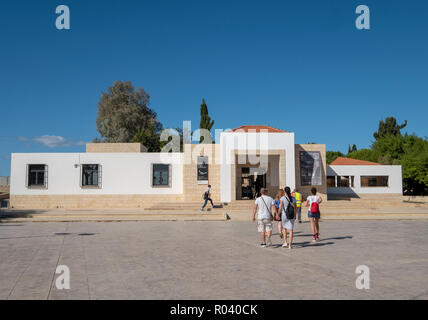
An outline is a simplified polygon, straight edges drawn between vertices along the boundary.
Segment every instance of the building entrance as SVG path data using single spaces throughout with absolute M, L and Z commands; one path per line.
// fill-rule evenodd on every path
M 267 170 L 264 168 L 259 168 L 241 167 L 241 183 L 240 187 L 241 199 L 254 199 L 259 196 L 260 196 L 260 192 L 261 188 L 266 188 L 266 182 Z

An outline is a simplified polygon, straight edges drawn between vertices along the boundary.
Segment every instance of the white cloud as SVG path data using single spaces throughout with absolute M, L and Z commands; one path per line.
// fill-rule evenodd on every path
M 72 141 L 65 138 L 61 136 L 45 135 L 41 136 L 35 137 L 32 140 L 45 146 L 52 148 L 59 147 L 80 146 L 85 144 L 85 142 L 81 141 Z M 20 141 L 24 141 L 26 140 L 22 140 Z

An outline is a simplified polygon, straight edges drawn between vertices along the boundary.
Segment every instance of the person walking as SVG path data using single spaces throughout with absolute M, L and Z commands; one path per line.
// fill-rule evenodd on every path
M 284 242 L 282 247 L 287 247 L 292 250 L 293 244 L 293 237 L 294 225 L 296 214 L 296 201 L 291 195 L 291 190 L 289 187 L 285 187 L 284 192 L 285 190 L 285 195 L 281 198 L 280 211 L 282 214 L 282 220 L 283 236 Z M 289 234 L 289 241 L 287 244 L 287 230 Z
M 275 207 L 275 218 L 274 220 L 278 222 L 278 231 L 281 239 L 282 237 L 283 239 L 282 226 L 282 221 L 281 217 L 282 215 L 280 210 L 279 212 L 280 207 L 281 199 L 285 194 L 284 190 L 283 189 L 279 189 L 276 196 L 274 201 Z
M 256 222 L 256 213 L 258 214 L 257 221 L 258 231 L 261 237 L 261 247 L 270 247 L 272 244 L 271 238 L 272 232 L 272 221 L 273 219 L 272 210 L 274 210 L 274 199 L 267 195 L 267 191 L 264 187 L 260 189 L 261 196 L 256 199 L 254 206 L 253 212 L 253 216 L 252 220 Z
M 296 188 L 291 195 L 296 200 L 297 214 L 297 218 L 299 223 L 302 223 L 301 216 L 301 212 L 302 206 L 303 200 L 304 202 L 302 194 L 298 192 L 297 188 Z
M 322 202 L 323 201 L 321 197 L 317 195 L 317 190 L 314 186 L 311 190 L 311 196 L 308 197 L 306 202 L 306 206 L 309 207 L 308 213 L 308 217 L 310 221 L 311 225 L 311 228 L 313 236 L 312 242 L 316 242 L 320 240 L 319 237 L 319 227 L 320 211 L 319 206 Z
M 204 201 L 205 201 L 203 206 L 201 210 L 201 212 L 203 212 L 209 200 L 211 204 L 212 209 L 214 206 L 212 199 L 210 197 L 211 193 L 211 185 L 208 185 L 208 187 L 204 193 L 203 196 Z

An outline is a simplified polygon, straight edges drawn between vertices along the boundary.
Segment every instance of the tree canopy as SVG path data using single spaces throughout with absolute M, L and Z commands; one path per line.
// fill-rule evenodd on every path
M 201 116 L 200 121 L 200 129 L 205 129 L 209 131 L 211 131 L 212 128 L 214 124 L 214 120 L 211 120 L 211 119 L 208 113 L 208 108 L 206 104 L 205 99 L 203 99 L 202 102 L 200 109 Z M 204 138 L 201 134 L 200 141 L 200 143 L 203 143 Z
M 386 119 L 379 122 L 379 126 L 378 131 L 376 131 L 373 135 L 376 140 L 378 140 L 384 137 L 391 135 L 398 136 L 396 135 L 401 135 L 401 129 L 405 128 L 407 125 L 407 119 L 402 125 L 398 125 L 397 120 L 393 117 L 387 117 Z
M 339 157 L 343 157 L 345 156 L 342 152 L 338 151 L 327 151 L 326 154 L 326 160 L 327 164 L 331 164 L 335 159 Z
M 162 126 L 158 120 L 155 112 L 149 108 L 150 100 L 149 94 L 142 88 L 135 89 L 131 82 L 115 81 L 113 86 L 108 88 L 107 92 L 103 92 L 98 104 L 98 116 L 96 121 L 97 129 L 102 139 L 95 139 L 100 142 L 133 142 L 137 141 L 148 145 L 148 150 L 158 151 L 150 135 L 159 136 Z

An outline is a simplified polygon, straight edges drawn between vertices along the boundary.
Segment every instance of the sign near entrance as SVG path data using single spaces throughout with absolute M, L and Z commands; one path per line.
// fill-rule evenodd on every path
M 321 159 L 321 153 L 317 151 L 312 152 L 300 151 L 300 170 L 301 186 L 318 186 L 322 185 Z
M 204 182 L 208 183 L 208 157 L 204 156 L 200 156 L 202 157 L 198 157 L 197 170 L 197 181 L 200 182 L 204 183 Z

